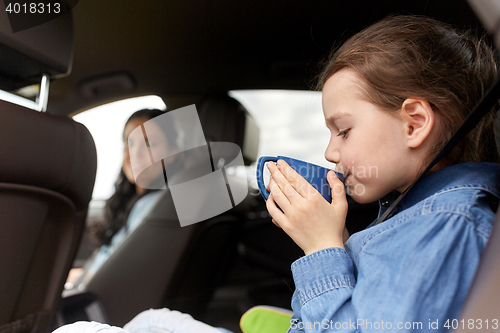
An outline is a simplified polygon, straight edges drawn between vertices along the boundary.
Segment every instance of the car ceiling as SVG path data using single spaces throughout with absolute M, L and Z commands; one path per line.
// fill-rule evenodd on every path
M 49 101 L 49 112 L 57 114 L 73 114 L 97 105 L 128 97 L 154 94 L 163 97 L 169 109 L 185 106 L 210 93 L 239 89 L 311 89 L 314 76 L 318 70 L 318 62 L 328 54 L 332 47 L 362 28 L 392 13 L 427 15 L 455 25 L 477 29 L 480 25 L 465 0 L 411 0 L 359 0 L 263 1 L 257 0 L 228 1 L 186 0 L 182 1 L 96 0 L 82 0 L 72 9 L 74 28 L 74 56 L 71 74 L 52 83 Z

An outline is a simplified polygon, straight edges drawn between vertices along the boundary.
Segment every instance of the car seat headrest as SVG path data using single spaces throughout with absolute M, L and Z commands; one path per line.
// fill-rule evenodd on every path
M 217 95 L 206 99 L 199 108 L 199 115 L 204 134 L 207 142 L 231 142 L 236 144 L 241 148 L 245 164 L 248 165 L 257 160 L 259 141 L 259 129 L 252 117 L 244 107 L 235 99 L 226 95 Z
M 19 23 L 27 23 L 31 21 L 31 17 L 20 20 L 9 18 L 8 11 L 0 11 L 0 52 L 2 56 L 2 62 L 0 62 L 0 89 L 7 91 L 13 91 L 26 86 L 39 83 L 41 77 L 46 74 L 52 79 L 68 75 L 71 70 L 73 55 L 73 20 L 71 11 L 50 21 L 19 31 Z

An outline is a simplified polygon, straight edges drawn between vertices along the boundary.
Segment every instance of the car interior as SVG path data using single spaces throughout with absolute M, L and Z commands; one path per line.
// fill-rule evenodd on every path
M 80 267 L 90 256 L 88 233 L 96 171 L 99 162 L 93 137 L 87 128 L 71 118 L 95 107 L 134 97 L 153 95 L 161 97 L 169 111 L 195 104 L 207 142 L 229 142 L 240 146 L 245 165 L 251 167 L 261 154 L 262 138 L 259 125 L 247 106 L 230 96 L 229 92 L 243 90 L 275 90 L 312 91 L 323 61 L 333 48 L 359 30 L 391 14 L 424 15 L 492 37 L 467 0 L 414 1 L 376 0 L 333 1 L 325 0 L 277 2 L 191 1 L 122 2 L 115 0 L 58 1 L 65 9 L 62 14 L 13 32 L 12 15 L 7 15 L 5 3 L 0 3 L 0 135 L 0 213 L 0 271 L 0 332 L 49 332 L 62 325 L 80 320 L 93 320 L 121 327 L 144 309 L 166 307 L 184 312 L 211 325 L 239 332 L 239 319 L 246 310 L 257 305 L 269 305 L 289 309 L 294 287 L 290 265 L 304 253 L 284 232 L 273 224 L 258 190 L 249 186 L 251 181 L 232 174 L 234 181 L 249 187 L 249 195 L 239 204 L 224 213 L 192 225 L 180 227 L 170 191 L 164 190 L 159 200 L 98 271 L 70 289 L 63 289 L 71 267 Z M 351 234 L 362 230 L 378 216 L 378 202 L 362 205 L 348 198 L 347 228 Z

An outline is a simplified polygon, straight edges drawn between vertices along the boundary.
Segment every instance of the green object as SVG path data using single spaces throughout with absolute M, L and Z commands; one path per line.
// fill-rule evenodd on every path
M 240 321 L 240 328 L 245 333 L 286 333 L 290 325 L 290 320 L 293 314 L 291 311 L 275 307 L 265 306 L 256 306 L 244 313 Z

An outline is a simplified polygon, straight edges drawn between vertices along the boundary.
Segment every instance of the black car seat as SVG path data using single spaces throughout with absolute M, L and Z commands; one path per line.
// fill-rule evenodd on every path
M 76 254 L 76 250 L 84 228 L 86 215 L 94 184 L 97 160 L 93 139 L 87 129 L 82 125 L 66 117 L 53 116 L 24 108 L 4 101 L 0 101 L 0 202 L 0 276 L 0 326 L 10 323 L 27 331 L 25 325 L 38 325 L 41 332 L 46 329 L 57 307 L 66 277 Z
M 0 332 L 24 332 L 41 333 L 50 331 L 52 320 L 57 308 L 66 277 L 71 267 L 84 228 L 88 205 L 91 198 L 95 177 L 97 160 L 95 147 L 92 137 L 86 128 L 67 117 L 50 115 L 50 108 L 47 113 L 37 112 L 47 110 L 48 86 L 51 78 L 63 76 L 70 71 L 73 45 L 72 38 L 72 19 L 69 13 L 47 23 L 38 25 L 27 30 L 13 33 L 5 9 L 0 14 L 0 90 L 0 305 Z M 41 82 L 37 102 L 14 94 L 17 89 Z
M 170 189 L 162 191 L 161 197 L 135 230 L 131 232 L 94 275 L 82 284 L 79 288 L 98 297 L 110 324 L 122 326 L 140 312 L 147 309 L 164 306 L 189 313 L 195 316 L 203 312 L 216 287 L 224 275 L 227 263 L 236 252 L 236 243 L 248 202 L 246 199 L 234 208 L 222 214 L 199 223 L 181 227 L 178 220 Z M 245 162 L 249 164 L 256 159 L 258 143 L 258 129 L 248 112 L 235 100 L 226 95 L 210 97 L 198 108 L 199 117 L 207 143 L 214 142 L 231 142 L 241 147 Z M 243 186 L 248 187 L 246 178 L 239 178 L 235 175 L 226 175 Z M 80 319 L 94 319 L 89 317 Z

